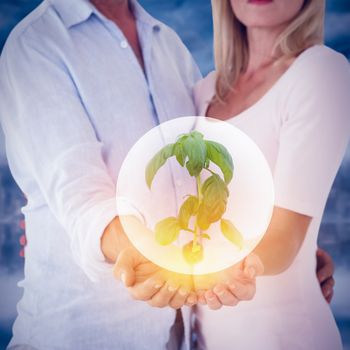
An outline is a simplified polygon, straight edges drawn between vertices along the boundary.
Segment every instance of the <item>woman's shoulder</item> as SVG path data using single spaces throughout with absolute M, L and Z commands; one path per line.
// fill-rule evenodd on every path
M 333 49 L 324 45 L 316 45 L 307 49 L 298 56 L 295 63 L 295 75 L 297 75 L 303 79 L 309 77 L 308 81 L 315 83 L 322 81 L 324 82 L 325 78 L 332 79 L 332 76 L 337 76 L 340 74 L 345 74 L 345 76 L 349 76 L 350 72 L 350 66 L 346 57 Z
M 339 52 L 325 45 L 315 45 L 308 48 L 301 53 L 300 56 L 304 56 L 306 58 L 318 57 L 319 58 L 324 62 L 331 62 L 335 60 L 341 60 L 347 62 L 347 60 L 345 56 Z
M 297 57 L 292 66 L 282 89 L 279 89 L 281 103 L 278 105 L 287 113 L 283 113 L 287 119 L 294 114 L 294 117 L 304 115 L 307 120 L 322 118 L 329 118 L 333 120 L 347 116 L 350 105 L 349 93 L 350 89 L 350 66 L 348 61 L 344 55 L 326 46 L 321 45 L 317 45 L 306 50 Z M 310 114 L 315 117 L 309 118 Z
M 194 99 L 196 107 L 197 115 L 204 115 L 206 109 L 210 101 L 214 95 L 215 94 L 216 76 L 216 71 L 211 71 L 207 76 L 197 82 L 194 88 Z
M 349 91 L 350 87 L 350 66 L 348 61 L 344 55 L 324 45 L 316 45 L 307 49 L 298 56 L 285 75 L 283 79 L 282 85 L 278 91 L 283 100 L 292 101 L 297 98 L 312 99 L 316 99 L 320 100 L 322 96 L 332 96 L 343 90 Z

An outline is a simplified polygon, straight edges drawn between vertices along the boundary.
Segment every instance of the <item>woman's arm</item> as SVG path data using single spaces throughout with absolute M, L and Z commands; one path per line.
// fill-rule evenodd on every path
M 308 216 L 291 211 L 283 208 L 275 207 L 270 224 L 263 238 L 253 252 L 259 256 L 264 266 L 264 275 L 273 275 L 278 274 L 286 270 L 290 266 L 298 252 L 305 238 L 307 230 L 312 218 Z
M 207 276 L 194 278 L 199 297 L 199 303 L 202 299 L 211 309 L 218 309 L 225 305 L 235 306 L 240 300 L 249 300 L 253 298 L 255 294 L 255 277 L 261 275 L 275 275 L 283 272 L 291 265 L 301 246 L 306 235 L 307 230 L 312 218 L 280 207 L 275 207 L 270 224 L 263 238 L 251 254 L 246 257 L 243 262 L 225 270 L 225 271 Z M 206 290 L 205 294 L 202 290 Z

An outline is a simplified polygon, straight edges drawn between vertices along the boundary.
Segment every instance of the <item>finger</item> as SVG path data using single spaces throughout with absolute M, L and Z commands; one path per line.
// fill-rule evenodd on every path
M 20 236 L 19 242 L 21 246 L 25 246 L 27 244 L 26 237 L 24 234 Z
M 138 283 L 134 286 L 133 286 L 127 289 L 131 295 L 135 300 L 150 301 L 161 289 L 164 286 L 165 282 L 157 273 L 156 275 L 152 276 L 143 282 L 142 283 Z
M 193 277 L 193 281 L 196 291 L 203 290 L 201 291 L 205 291 L 212 287 L 215 284 L 217 276 L 216 274 L 209 274 L 205 275 L 197 275 Z
M 318 257 L 316 258 L 321 257 L 324 255 L 325 251 L 322 249 L 318 247 L 316 251 L 316 255 Z
M 180 287 L 175 294 L 171 299 L 169 306 L 175 309 L 179 309 L 180 308 L 186 303 L 187 299 L 187 298 L 190 293 L 186 288 L 182 287 Z
M 134 268 L 136 267 L 135 264 L 134 250 L 130 249 L 125 249 L 119 253 L 116 263 L 114 267 L 114 275 L 117 279 L 121 279 L 123 283 L 126 287 L 131 287 L 135 282 L 135 273 Z
M 200 290 L 196 292 L 197 299 L 197 303 L 201 305 L 206 305 L 205 292 L 204 290 Z
M 236 279 L 235 281 L 228 284 L 228 288 L 231 293 L 239 300 L 250 300 L 254 297 L 256 292 L 256 288 L 255 281 L 249 282 L 240 282 Z
M 335 282 L 333 278 L 329 278 L 321 285 L 322 293 L 325 299 L 327 300 L 328 297 L 333 293 L 333 289 L 335 284 Z
M 322 288 L 325 287 L 330 288 L 328 289 L 333 289 L 333 288 L 335 285 L 335 279 L 332 277 L 328 278 L 323 284 L 322 282 Z
M 328 279 L 333 278 L 333 271 L 334 273 L 333 267 L 329 266 L 330 265 L 325 265 L 325 266 L 321 268 L 321 269 L 317 271 L 317 277 L 320 284 L 324 283 Z
M 19 225 L 19 227 L 23 230 L 25 230 L 25 220 L 20 220 Z
M 257 254 L 251 253 L 246 257 L 244 261 L 243 268 L 244 273 L 248 278 L 252 279 L 259 275 L 262 275 L 264 271 L 264 267 L 261 260 L 258 256 Z
M 213 291 L 216 295 L 222 305 L 231 306 L 235 306 L 238 302 L 239 300 L 228 290 L 226 286 L 219 284 L 214 287 Z
M 318 260 L 319 258 L 322 261 L 328 261 L 332 263 L 332 258 L 329 253 L 327 253 L 324 249 L 320 248 L 317 248 L 316 255 Z
M 194 305 L 198 302 L 198 299 L 196 293 L 192 292 L 191 291 L 187 298 L 185 304 L 187 306 L 192 307 Z
M 330 304 L 334 294 L 333 289 L 332 291 L 328 297 L 327 296 L 326 301 Z
M 320 248 L 318 248 L 316 254 L 317 258 L 318 266 L 323 267 L 324 264 L 330 264 L 334 270 L 334 266 L 332 258 L 326 251 Z
M 331 258 L 327 253 L 323 252 L 318 258 L 317 261 L 317 277 L 320 283 L 322 283 L 329 278 L 334 274 L 334 266 L 333 262 Z
M 207 290 L 209 291 L 206 291 L 205 296 L 208 307 L 213 310 L 217 310 L 221 308 L 222 306 L 221 302 L 219 300 L 215 294 L 211 290 Z
M 154 294 L 150 300 L 148 302 L 150 306 L 162 308 L 169 305 L 172 298 L 175 294 L 179 286 L 174 283 L 175 282 L 167 281 L 158 292 Z

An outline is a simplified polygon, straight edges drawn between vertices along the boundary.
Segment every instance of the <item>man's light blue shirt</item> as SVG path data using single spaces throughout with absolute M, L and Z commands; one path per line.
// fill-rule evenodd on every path
M 129 149 L 146 132 L 159 123 L 177 117 L 196 114 L 192 98 L 192 88 L 201 75 L 190 54 L 176 34 L 169 28 L 146 13 L 136 1 L 132 2 L 145 65 L 145 73 L 120 29 L 85 0 L 46 0 L 13 30 L 4 48 L 0 62 L 0 118 L 5 135 L 7 156 L 14 178 L 29 200 L 23 211 L 25 216 L 28 244 L 26 248 L 25 279 L 21 283 L 25 293 L 18 305 L 18 316 L 11 345 L 27 344 L 39 349 L 164 349 L 175 314 L 171 308 L 155 309 L 142 302 L 133 301 L 123 286 L 116 282 L 100 251 L 100 238 L 105 227 L 117 214 L 115 199 L 115 184 L 120 167 Z

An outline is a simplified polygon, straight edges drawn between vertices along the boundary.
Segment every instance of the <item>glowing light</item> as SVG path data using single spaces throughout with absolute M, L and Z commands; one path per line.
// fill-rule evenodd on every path
M 207 274 L 224 269 L 238 262 L 251 252 L 263 236 L 271 219 L 274 200 L 273 181 L 269 166 L 258 146 L 242 131 L 228 123 L 214 119 L 202 117 L 183 117 L 168 121 L 154 128 L 144 135 L 130 150 L 121 167 L 117 183 L 117 205 L 122 225 L 130 240 L 145 257 L 161 267 L 174 272 L 189 274 Z M 197 185 L 194 177 L 190 177 L 186 167 L 181 167 L 173 156 L 158 172 L 150 189 L 145 182 L 145 169 L 150 159 L 164 146 L 177 140 L 178 135 L 187 133 L 195 129 L 202 133 L 206 139 L 218 142 L 225 146 L 231 155 L 234 163 L 233 180 L 228 184 L 229 194 L 226 211 L 222 218 L 231 220 L 243 236 L 244 241 L 241 249 L 225 238 L 220 229 L 220 223 L 215 221 L 206 232 L 212 239 L 202 239 L 203 259 L 195 264 L 189 264 L 184 258 L 182 251 L 184 245 L 194 238 L 188 231 L 181 231 L 177 239 L 171 244 L 163 246 L 156 241 L 154 231 L 156 223 L 169 216 L 177 217 L 180 206 L 188 194 L 197 194 Z M 220 174 L 220 168 L 211 163 L 210 168 Z

